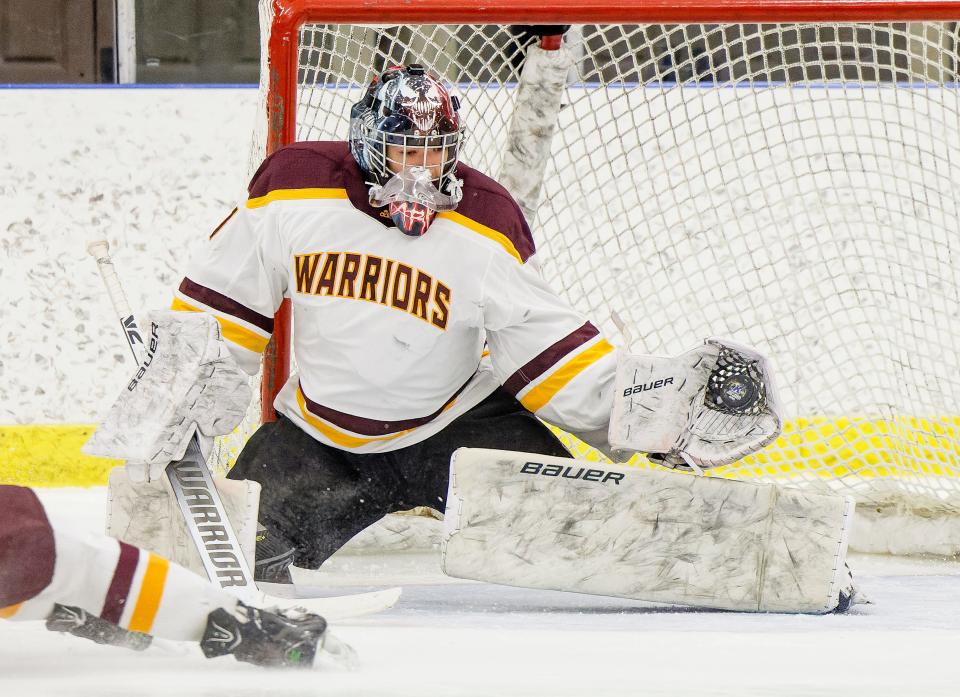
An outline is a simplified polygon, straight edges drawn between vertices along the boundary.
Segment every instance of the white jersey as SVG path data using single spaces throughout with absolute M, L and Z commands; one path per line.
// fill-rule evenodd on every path
M 297 367 L 273 405 L 319 441 L 355 453 L 374 453 L 398 449 L 426 439 L 502 386 L 534 414 L 571 431 L 605 428 L 611 408 L 615 364 L 612 347 L 593 325 L 561 299 L 543 282 L 534 262 L 535 245 L 520 210 L 504 188 L 472 168 L 460 165 L 457 172 L 464 182 L 464 196 L 456 211 L 439 213 L 425 235 L 411 238 L 395 228 L 385 209 L 372 209 L 367 200 L 367 186 L 345 143 L 294 143 L 266 159 L 250 185 L 249 198 L 227 218 L 192 262 L 176 294 L 174 309 L 212 312 L 239 363 L 253 375 L 272 332 L 274 314 L 285 296 L 292 300 L 294 357 Z

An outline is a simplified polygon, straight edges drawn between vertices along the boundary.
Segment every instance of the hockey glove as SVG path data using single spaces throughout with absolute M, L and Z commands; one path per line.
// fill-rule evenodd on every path
M 616 450 L 645 452 L 652 461 L 665 466 L 698 469 L 728 464 L 758 450 L 774 440 L 781 431 L 782 419 L 768 360 L 751 348 L 723 339 L 707 339 L 702 346 L 675 357 L 650 356 L 621 354 L 618 365 L 613 409 L 609 434 L 610 445 Z
M 209 444 L 209 438 L 228 433 L 241 422 L 251 398 L 247 375 L 236 365 L 221 337 L 218 322 L 209 314 L 166 311 L 154 311 L 145 318 L 142 326 L 149 328 L 144 359 L 83 450 L 86 454 L 126 460 L 130 479 L 136 482 L 159 480 L 168 462 L 181 459 L 195 431 Z

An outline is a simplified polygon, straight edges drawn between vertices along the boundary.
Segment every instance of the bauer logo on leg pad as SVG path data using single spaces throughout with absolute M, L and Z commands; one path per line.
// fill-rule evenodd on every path
M 523 464 L 520 469 L 520 473 L 572 479 L 579 479 L 606 484 L 611 481 L 614 485 L 619 485 L 626 475 L 620 472 L 613 472 L 596 469 L 572 466 L 566 466 L 555 464 L 547 464 L 529 461 Z

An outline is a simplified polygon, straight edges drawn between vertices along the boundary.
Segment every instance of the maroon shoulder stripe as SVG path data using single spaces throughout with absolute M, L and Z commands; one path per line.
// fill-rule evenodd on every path
M 319 188 L 343 188 L 343 171 L 341 165 L 344 155 L 350 156 L 349 145 L 343 141 L 309 141 L 290 144 L 278 150 L 266 159 L 255 174 L 248 188 L 249 198 L 257 198 L 267 195 L 272 191 L 284 189 Z M 359 173 L 359 167 L 352 161 L 351 166 Z
M 200 285 L 185 277 L 178 288 L 181 293 L 216 310 L 240 319 L 260 328 L 265 331 L 272 334 L 274 325 L 274 319 L 264 316 L 228 297 L 218 292 Z
M 140 552 L 138 548 L 123 542 L 119 542 L 120 552 L 118 560 L 104 603 L 100 617 L 114 624 L 118 624 L 122 615 L 130 591 Z
M 511 375 L 504 383 L 504 388 L 515 396 L 531 382 L 541 376 L 564 357 L 580 346 L 599 335 L 598 329 L 587 321 L 584 325 L 546 349 Z
M 312 401 L 306 394 L 301 383 L 300 390 L 303 395 L 308 410 L 311 414 L 322 418 L 340 428 L 359 434 L 367 436 L 377 436 L 391 434 L 421 426 L 433 420 L 443 412 L 470 383 L 475 376 L 471 376 L 439 409 L 427 416 L 395 421 L 376 420 L 349 414 L 335 410 Z
M 456 212 L 474 221 L 493 229 L 508 238 L 524 263 L 535 253 L 536 249 L 532 234 L 520 209 L 514 199 L 504 187 L 489 177 L 462 163 L 457 167 L 457 175 L 463 179 L 463 197 L 457 207 Z

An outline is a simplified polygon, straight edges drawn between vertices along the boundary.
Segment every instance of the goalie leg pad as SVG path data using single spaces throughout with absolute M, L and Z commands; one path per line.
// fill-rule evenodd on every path
M 833 611 L 839 602 L 853 503 L 848 497 L 807 493 L 799 489 L 735 481 L 664 470 L 649 470 L 498 450 L 460 449 L 452 456 L 441 563 L 447 575 L 523 587 L 571 591 L 649 601 L 740 611 L 822 613 Z

